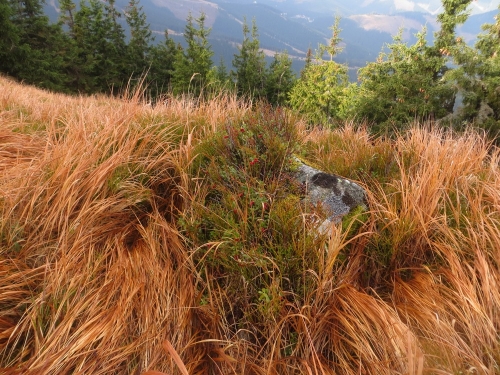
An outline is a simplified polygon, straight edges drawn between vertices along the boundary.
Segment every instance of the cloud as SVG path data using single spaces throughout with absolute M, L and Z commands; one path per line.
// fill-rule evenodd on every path
M 417 21 L 398 15 L 391 16 L 389 15 L 365 14 L 367 15 L 357 15 L 348 17 L 353 20 L 360 26 L 366 30 L 376 30 L 388 33 L 395 36 L 399 31 L 403 26 L 405 30 L 403 35 L 403 39 L 406 40 L 410 37 L 410 30 L 421 30 L 422 25 Z
M 423 3 L 417 3 L 418 6 L 425 10 L 429 13 L 433 15 L 434 15 L 438 14 L 441 10 L 441 6 L 439 4 L 437 7 L 434 5 Z M 432 9 L 433 8 L 435 9 Z
M 397 10 L 409 11 L 413 11 L 415 7 L 415 5 L 412 1 L 406 0 L 394 0 L 394 4 Z

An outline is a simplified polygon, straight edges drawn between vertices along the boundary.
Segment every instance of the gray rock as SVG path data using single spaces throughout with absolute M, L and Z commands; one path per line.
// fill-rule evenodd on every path
M 360 206 L 366 207 L 366 194 L 364 189 L 359 185 L 354 182 L 336 175 L 327 173 L 309 166 L 296 158 L 298 166 L 295 177 L 297 181 L 303 184 L 306 190 L 306 200 L 312 204 L 317 205 L 319 204 L 328 216 L 318 230 L 324 233 L 331 224 L 340 222 L 341 218 L 347 214 L 354 208 Z

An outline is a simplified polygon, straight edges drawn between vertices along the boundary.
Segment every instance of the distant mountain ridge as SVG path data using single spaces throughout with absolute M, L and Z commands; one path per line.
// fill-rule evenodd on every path
M 318 12 L 316 13 L 334 12 L 346 16 L 358 14 L 376 13 L 381 14 L 394 14 L 407 11 L 427 13 L 435 16 L 441 9 L 441 0 L 415 0 L 362 0 L 358 1 L 346 0 L 336 0 L 332 1 L 316 0 L 210 0 L 219 3 L 226 3 L 228 2 L 241 4 L 257 2 L 277 7 L 288 12 Z M 471 10 L 472 14 L 477 14 L 495 10 L 498 8 L 498 1 L 492 0 L 474 0 L 471 5 Z

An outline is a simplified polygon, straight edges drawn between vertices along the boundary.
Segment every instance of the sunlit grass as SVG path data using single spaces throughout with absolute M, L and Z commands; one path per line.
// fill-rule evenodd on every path
M 0 369 L 11 374 L 187 374 L 491 374 L 500 372 L 500 271 L 500 152 L 473 130 L 460 135 L 425 125 L 390 139 L 373 139 L 364 127 L 349 123 L 339 129 L 309 129 L 295 114 L 222 94 L 207 102 L 168 98 L 153 107 L 135 94 L 123 101 L 104 97 L 70 97 L 46 92 L 0 79 Z M 332 229 L 328 239 L 314 234 L 322 210 L 302 203 L 303 190 L 293 182 L 293 155 L 330 172 L 354 179 L 368 190 L 368 211 L 359 210 Z

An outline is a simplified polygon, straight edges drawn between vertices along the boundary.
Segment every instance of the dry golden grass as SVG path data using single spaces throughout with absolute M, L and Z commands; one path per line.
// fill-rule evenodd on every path
M 1 320 L 0 355 L 2 366 L 17 369 L 21 373 L 82 373 L 97 374 L 134 372 L 161 363 L 160 368 L 170 368 L 163 354 L 161 342 L 167 338 L 186 355 L 205 345 L 196 343 L 200 328 L 197 322 L 195 281 L 188 254 L 179 237 L 173 217 L 183 206 L 182 186 L 184 169 L 190 158 L 191 126 L 193 122 L 211 126 L 232 115 L 231 106 L 239 103 L 222 103 L 218 113 L 212 108 L 190 108 L 188 103 L 177 102 L 157 109 L 138 104 L 137 100 L 119 101 L 103 97 L 83 98 L 55 95 L 0 79 L 1 105 L 0 145 L 1 237 L 0 290 Z M 239 107 L 233 110 L 238 114 L 245 110 Z
M 474 373 L 491 374 L 499 372 L 500 354 L 499 266 L 500 246 L 498 242 L 500 185 L 499 162 L 499 150 L 487 143 L 484 137 L 472 131 L 459 135 L 439 129 L 416 128 L 392 141 L 378 139 L 368 143 L 364 130 L 353 132 L 352 126 L 340 130 L 309 135 L 315 148 L 311 154 L 312 159 L 332 160 L 350 148 L 354 167 L 359 168 L 358 156 L 371 152 L 373 157 L 362 157 L 364 169 L 345 171 L 362 179 L 370 192 L 371 218 L 365 225 L 366 240 L 360 246 L 366 261 L 360 261 L 360 272 L 370 273 L 369 279 L 361 278 L 363 289 L 376 299 L 372 304 L 383 300 L 382 308 L 395 315 L 391 327 L 405 326 L 391 343 L 403 343 L 405 332 L 408 336 L 407 365 L 416 367 L 401 371 L 439 373 Z M 325 143 L 342 142 L 349 144 L 349 148 L 341 147 L 341 153 L 334 149 L 325 154 Z M 366 175 L 366 169 L 374 171 L 375 177 Z M 374 316 L 382 313 L 373 314 L 366 308 L 359 310 Z M 425 368 L 420 362 L 425 358 Z
M 368 188 L 370 209 L 363 220 L 346 229 L 332 228 L 331 239 L 306 250 L 315 254 L 315 266 L 305 264 L 303 272 L 310 289 L 299 291 L 282 290 L 278 275 L 269 286 L 271 299 L 263 321 L 253 322 L 249 316 L 240 316 L 216 276 L 204 274 L 195 260 L 200 251 L 215 251 L 222 243 L 217 241 L 193 248 L 180 231 L 177 219 L 205 201 L 208 189 L 202 176 L 192 175 L 193 147 L 253 111 L 249 104 L 223 95 L 209 102 L 194 103 L 186 99 L 171 99 L 154 107 L 142 103 L 137 96 L 124 101 L 100 97 L 67 97 L 16 84 L 0 76 L 0 373 L 19 374 L 459 374 L 492 374 L 500 372 L 500 153 L 475 132 L 458 135 L 441 130 L 418 128 L 393 140 L 372 139 L 365 130 L 348 125 L 338 130 L 308 130 L 297 120 L 303 157 L 326 169 L 358 180 Z

